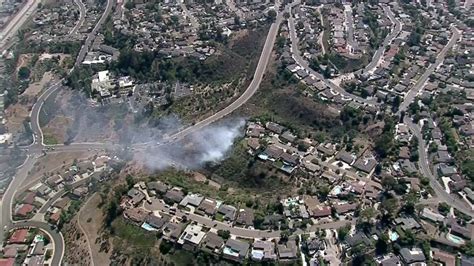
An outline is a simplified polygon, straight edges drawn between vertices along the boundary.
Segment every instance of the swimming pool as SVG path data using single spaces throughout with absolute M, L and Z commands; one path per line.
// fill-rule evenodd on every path
M 335 186 L 331 192 L 332 195 L 339 195 L 342 191 L 342 187 L 338 185 L 336 186 Z
M 453 235 L 449 233 L 447 233 L 446 238 L 450 241 L 456 244 L 461 245 L 465 244 L 465 240 L 457 236 Z
M 389 237 L 391 241 L 395 241 L 399 238 L 399 234 L 398 233 L 394 231 L 390 231 L 389 233 Z

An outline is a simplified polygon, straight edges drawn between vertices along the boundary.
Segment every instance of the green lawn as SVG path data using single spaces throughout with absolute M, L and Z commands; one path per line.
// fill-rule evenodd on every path
M 151 248 L 154 246 L 157 239 L 153 233 L 145 231 L 145 230 L 137 226 L 127 223 L 124 219 L 120 218 L 115 220 L 112 224 L 116 236 L 128 242 L 128 244 L 134 247 L 147 248 Z
M 50 135 L 43 135 L 43 140 L 44 144 L 49 145 L 54 145 L 59 143 L 57 139 L 54 136 Z

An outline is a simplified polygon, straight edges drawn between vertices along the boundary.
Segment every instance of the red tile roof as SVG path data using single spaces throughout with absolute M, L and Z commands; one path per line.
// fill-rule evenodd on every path
M 32 212 L 34 208 L 34 206 L 30 204 L 25 204 L 17 210 L 16 215 L 25 216 Z
M 13 258 L 8 258 L 6 259 L 0 259 L 0 266 L 13 266 L 15 262 L 15 259 Z
M 20 244 L 25 242 L 27 238 L 28 232 L 28 230 L 26 229 L 18 229 L 10 237 L 8 242 L 11 243 Z

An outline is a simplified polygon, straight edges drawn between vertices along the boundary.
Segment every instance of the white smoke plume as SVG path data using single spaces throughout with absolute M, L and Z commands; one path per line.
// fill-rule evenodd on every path
M 184 139 L 174 143 L 150 145 L 145 151 L 136 151 L 137 155 L 144 162 L 146 166 L 152 170 L 160 170 L 169 167 L 174 167 L 190 169 L 200 168 L 203 164 L 211 162 L 218 162 L 223 159 L 233 146 L 235 139 L 242 135 L 245 122 L 243 119 L 231 119 L 217 124 L 206 127 L 188 136 Z

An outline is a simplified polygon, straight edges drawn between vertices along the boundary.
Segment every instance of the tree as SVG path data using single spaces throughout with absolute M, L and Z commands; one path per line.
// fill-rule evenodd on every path
M 230 237 L 230 231 L 226 230 L 219 230 L 218 229 L 217 234 L 225 240 L 229 239 Z
M 161 254 L 165 255 L 169 253 L 173 247 L 171 243 L 165 240 L 162 240 L 160 244 L 159 249 L 161 253 Z
M 286 230 L 282 231 L 281 230 L 280 237 L 280 242 L 285 243 L 288 241 L 290 234 L 290 232 Z
M 395 198 L 384 198 L 386 199 L 382 200 L 381 207 L 381 209 L 384 215 L 384 218 L 391 221 L 398 211 L 398 200 Z
M 268 11 L 267 15 L 269 19 L 269 20 L 274 21 L 276 18 L 277 14 L 275 10 L 272 9 Z
M 440 213 L 441 214 L 445 216 L 449 213 L 450 209 L 450 206 L 445 202 L 440 202 L 438 206 L 438 210 Z
M 471 241 L 467 243 L 461 247 L 461 251 L 463 255 L 464 254 L 468 256 L 474 256 L 474 241 Z
M 375 248 L 375 253 L 378 255 L 383 255 L 387 253 L 389 248 L 388 236 L 384 234 L 376 241 Z
M 30 76 L 30 69 L 26 67 L 25 68 L 24 66 L 19 69 L 18 74 L 19 79 L 24 80 L 28 79 Z
M 375 209 L 371 207 L 368 207 L 360 211 L 359 217 L 362 221 L 367 223 L 371 223 L 372 219 L 375 218 L 376 214 Z
M 383 188 L 387 191 L 388 191 L 392 190 L 397 183 L 393 176 L 389 175 L 384 177 L 383 177 L 381 181 Z
M 344 241 L 349 233 L 350 229 L 350 226 L 346 226 L 342 227 L 337 230 L 338 234 L 338 237 L 339 241 Z

